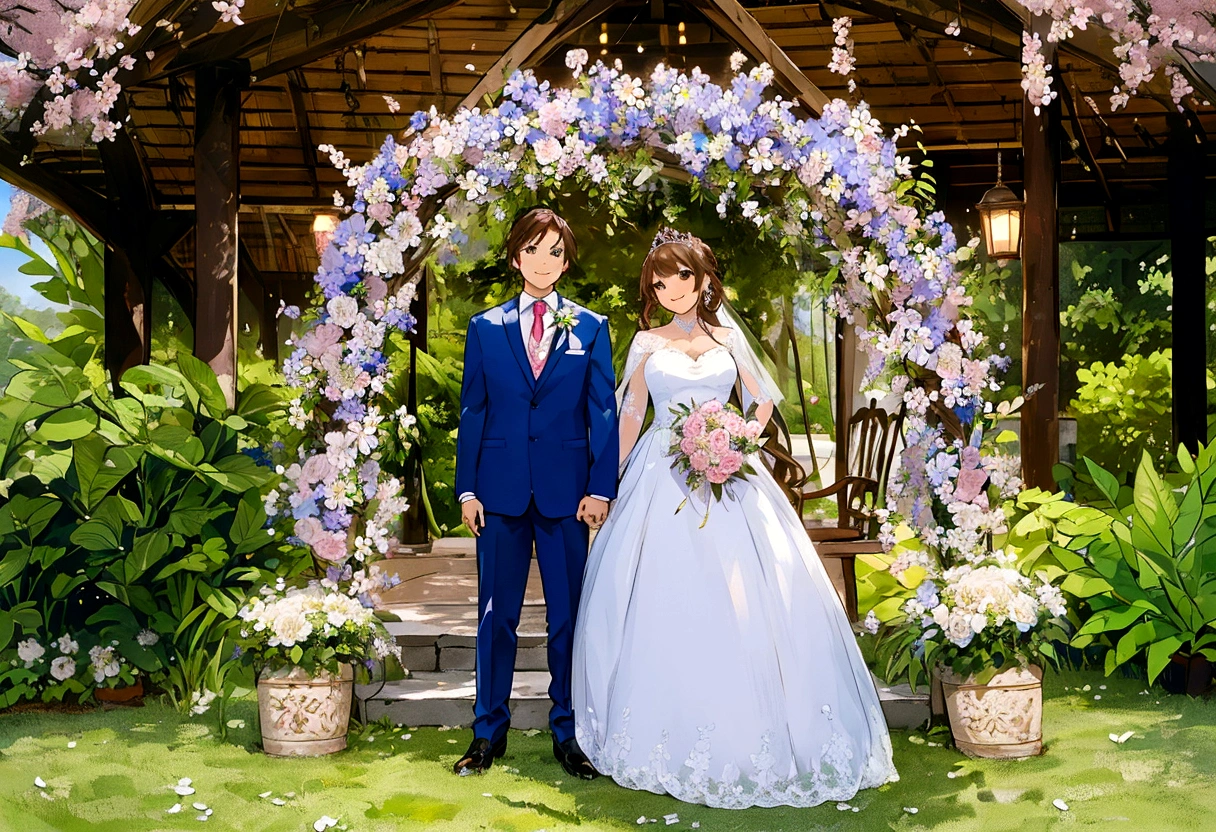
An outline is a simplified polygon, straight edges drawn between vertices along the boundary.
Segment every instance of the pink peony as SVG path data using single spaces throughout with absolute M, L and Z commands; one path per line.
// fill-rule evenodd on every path
M 388 226 L 392 212 L 392 204 L 385 202 L 373 204 L 367 207 L 366 214 L 383 225 Z
M 321 522 L 315 517 L 305 517 L 296 521 L 293 528 L 294 534 L 307 545 L 311 545 L 317 537 L 323 533 Z
M 697 451 L 690 455 L 690 465 L 694 471 L 703 472 L 707 470 L 710 466 L 710 460 L 708 454 L 702 451 Z
M 722 422 L 724 428 L 734 437 L 743 435 L 746 427 L 746 421 L 736 413 L 728 412 L 723 415 Z
M 709 469 L 707 473 L 707 477 L 710 483 L 717 484 L 725 483 L 730 477 L 730 473 L 725 471 L 720 467 L 716 466 Z
M 339 562 L 345 560 L 347 553 L 346 538 L 322 532 L 311 544 L 313 550 L 317 557 L 330 562 Z
M 723 409 L 721 402 L 715 399 L 712 399 L 701 406 L 700 411 L 704 414 L 712 414 L 721 412 Z
M 743 454 L 738 451 L 731 450 L 724 453 L 718 467 L 726 473 L 732 475 L 739 471 L 743 464 L 744 460 Z
M 763 432 L 763 426 L 758 420 L 752 420 L 747 423 L 743 434 L 750 440 L 755 441 L 759 439 Z
M 300 475 L 303 485 L 308 486 L 324 481 L 333 476 L 334 470 L 326 455 L 318 454 L 309 458 L 302 467 Z
M 330 348 L 338 344 L 344 333 L 342 328 L 334 324 L 326 323 L 316 327 L 300 338 L 299 345 L 314 357 L 320 357 Z
M 697 412 L 693 412 L 685 420 L 682 431 L 685 438 L 695 438 L 700 436 L 704 431 L 706 426 L 705 421 Z
M 690 456 L 698 450 L 698 448 L 696 440 L 692 438 L 684 438 L 680 443 L 680 450 L 686 455 Z
M 709 447 L 711 452 L 716 455 L 720 456 L 729 451 L 731 447 L 730 442 L 731 438 L 729 433 L 724 428 L 719 428 L 709 433 Z

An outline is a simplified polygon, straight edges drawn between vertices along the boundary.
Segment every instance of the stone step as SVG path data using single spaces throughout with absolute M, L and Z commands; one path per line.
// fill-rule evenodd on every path
M 361 720 L 375 720 L 387 716 L 397 723 L 411 727 L 434 726 L 468 727 L 472 721 L 475 694 L 474 673 L 467 671 L 415 672 L 411 679 L 356 687 Z M 547 728 L 550 703 L 548 697 L 549 673 L 541 671 L 517 671 L 514 676 L 510 707 L 512 727 L 523 730 Z M 930 717 L 928 694 L 915 694 L 906 685 L 888 686 L 876 679 L 881 704 L 888 726 L 893 729 L 917 728 Z

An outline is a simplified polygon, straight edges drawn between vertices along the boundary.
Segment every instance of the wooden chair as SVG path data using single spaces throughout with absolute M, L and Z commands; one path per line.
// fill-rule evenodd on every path
M 876 537 L 878 530 L 872 511 L 881 507 L 887 481 L 901 436 L 903 409 L 893 416 L 871 399 L 869 405 L 857 411 L 837 433 L 836 480 L 826 488 L 802 492 L 799 510 L 801 516 L 806 501 L 835 496 L 839 514 L 835 525 L 818 525 L 804 517 L 804 525 L 821 559 L 838 559 L 842 569 L 845 588 L 845 607 L 851 621 L 858 619 L 855 559 L 857 555 L 880 553 L 882 548 Z

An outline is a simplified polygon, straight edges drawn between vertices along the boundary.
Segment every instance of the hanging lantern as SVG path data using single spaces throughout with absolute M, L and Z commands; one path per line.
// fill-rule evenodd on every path
M 338 222 L 338 218 L 335 214 L 319 213 L 314 216 L 312 229 L 316 249 L 318 256 L 322 255 L 334 235 Z
M 1001 156 L 998 150 L 996 185 L 987 191 L 976 207 L 980 213 L 983 232 L 989 258 L 999 260 L 1020 259 L 1020 249 L 1022 229 L 1022 216 L 1024 204 L 1001 180 Z

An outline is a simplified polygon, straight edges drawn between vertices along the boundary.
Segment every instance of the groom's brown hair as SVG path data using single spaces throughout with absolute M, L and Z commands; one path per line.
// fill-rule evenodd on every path
M 507 237 L 505 248 L 508 264 L 513 265 L 522 250 L 529 245 L 538 241 L 550 231 L 555 231 L 559 234 L 565 250 L 565 261 L 571 265 L 576 261 L 577 245 L 573 234 L 567 222 L 550 208 L 538 207 L 529 210 L 515 221 Z

